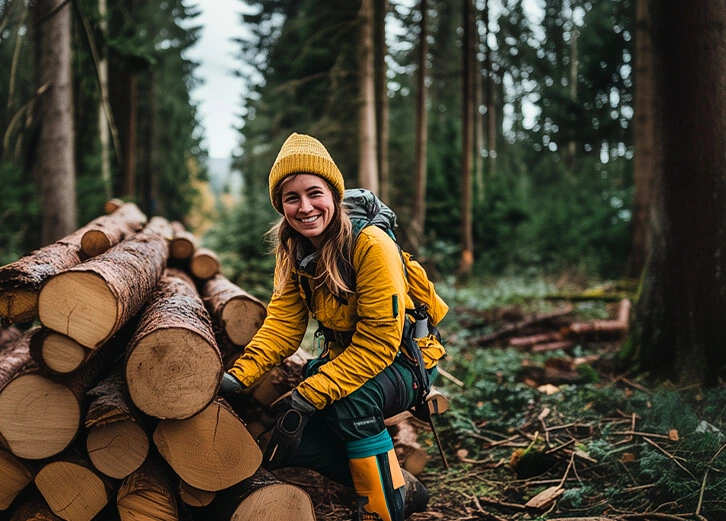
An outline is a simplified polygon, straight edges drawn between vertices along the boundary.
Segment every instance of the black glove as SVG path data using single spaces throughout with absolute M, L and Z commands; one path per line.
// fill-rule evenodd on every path
M 242 392 L 244 388 L 243 384 L 235 377 L 229 373 L 225 372 L 218 392 L 219 395 L 226 398 L 238 393 Z
M 293 390 L 290 394 L 280 399 L 273 404 L 272 411 L 276 416 L 275 425 L 264 455 L 262 466 L 268 470 L 273 470 L 282 466 L 294 456 L 298 447 L 304 430 L 309 418 L 316 410 L 315 406 L 302 396 L 297 390 Z

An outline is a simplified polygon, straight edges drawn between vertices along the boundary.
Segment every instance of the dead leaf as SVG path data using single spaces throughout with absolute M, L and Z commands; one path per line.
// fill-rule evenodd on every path
M 538 387 L 537 390 L 547 395 L 551 395 L 556 393 L 560 391 L 559 387 L 556 386 L 552 384 L 546 384 Z
M 565 489 L 560 486 L 552 486 L 539 493 L 528 501 L 524 506 L 529 509 L 542 510 L 548 509 L 560 495 L 564 493 Z
M 628 398 L 632 397 L 634 393 L 633 392 L 630 388 L 625 388 L 624 391 L 625 396 Z
M 669 429 L 668 438 L 672 441 L 679 441 L 679 434 L 677 430 L 678 429 L 671 429 L 670 431 Z
M 635 461 L 636 459 L 635 455 L 632 453 L 627 452 L 622 454 L 621 458 L 621 462 L 624 463 L 631 463 Z
M 470 452 L 466 449 L 460 449 L 456 451 L 456 456 L 459 461 L 462 461 L 468 457 L 469 453 Z

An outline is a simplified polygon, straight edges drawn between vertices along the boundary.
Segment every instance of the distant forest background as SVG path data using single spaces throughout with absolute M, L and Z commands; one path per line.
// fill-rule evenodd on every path
M 239 97 L 241 155 L 233 160 L 243 179 L 241 202 L 236 207 L 203 205 L 206 160 L 195 108 L 190 102 L 190 92 L 196 84 L 195 66 L 184 54 L 200 35 L 193 1 L 104 1 L 74 0 L 69 15 L 78 225 L 101 214 L 104 201 L 114 195 L 134 200 L 147 212 L 181 220 L 200 234 L 215 224 L 206 241 L 226 257 L 233 280 L 261 264 L 268 274 L 271 266 L 262 236 L 276 216 L 266 200 L 266 177 L 282 142 L 292 131 L 314 134 L 328 147 L 350 186 L 372 186 L 399 215 L 402 239 L 445 275 L 457 271 L 462 243 L 462 171 L 469 169 L 471 239 L 476 274 L 495 274 L 510 270 L 581 270 L 596 277 L 616 277 L 626 272 L 631 240 L 633 185 L 633 51 L 634 5 L 630 0 L 600 1 L 561 0 L 536 3 L 529 13 L 521 0 L 478 0 L 468 13 L 452 1 L 372 2 L 368 14 L 359 1 L 247 1 L 241 21 L 253 37 L 239 43 L 239 60 L 228 64 L 248 81 L 248 93 L 219 93 Z M 32 113 L 39 95 L 33 73 L 39 62 L 33 53 L 45 25 L 25 0 L 5 0 L 0 7 L 0 58 L 3 72 L 0 84 L 1 173 L 4 192 L 0 217 L 0 260 L 8 262 L 41 245 L 38 179 L 32 175 L 37 118 Z M 361 140 L 364 133 L 358 114 L 367 103 L 359 88 L 368 73 L 376 90 L 371 110 L 378 111 L 375 186 L 361 176 Z M 416 206 L 422 122 L 425 126 L 425 207 Z M 370 70 L 362 69 L 366 62 L 360 33 L 363 24 L 370 24 Z M 462 130 L 466 103 L 470 104 L 468 140 Z M 108 77 L 105 107 L 99 78 Z M 424 101 L 418 98 L 422 78 L 425 83 Z M 421 50 L 425 51 L 425 68 L 421 69 Z M 465 166 L 464 146 L 471 162 Z

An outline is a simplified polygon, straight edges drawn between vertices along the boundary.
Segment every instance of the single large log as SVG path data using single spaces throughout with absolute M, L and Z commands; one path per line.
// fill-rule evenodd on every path
M 198 245 L 197 238 L 190 232 L 185 229 L 182 223 L 175 221 L 171 223 L 173 234 L 173 238 L 170 244 L 170 257 L 173 259 L 183 261 L 191 258 Z
M 42 497 L 39 495 L 28 500 L 15 509 L 11 518 L 10 521 L 60 521 L 62 519 L 55 515 Z
M 205 248 L 197 248 L 191 258 L 189 268 L 193 276 L 201 280 L 205 280 L 211 278 L 220 272 L 221 266 L 220 262 L 217 256 L 212 250 Z
M 83 234 L 81 241 L 81 248 L 88 257 L 94 257 L 106 251 L 123 240 L 140 231 L 147 222 L 147 216 L 133 203 L 125 203 L 110 214 L 99 217 L 93 221 L 94 227 Z
M 109 348 L 100 349 L 80 368 L 70 375 L 54 376 L 42 373 L 40 366 L 33 361 L 29 353 L 29 340 L 36 330 L 29 330 L 12 346 L 0 352 L 0 443 L 9 448 L 16 456 L 29 459 L 38 459 L 50 457 L 65 449 L 77 434 L 82 416 L 82 406 L 85 401 L 86 392 L 94 386 L 107 371 L 123 346 L 123 342 L 109 342 Z
M 244 291 L 221 274 L 217 275 L 203 283 L 201 295 L 214 321 L 221 327 L 232 342 L 239 346 L 245 346 L 260 328 L 266 316 L 266 307 L 260 300 Z
M 160 453 L 182 479 L 193 487 L 208 491 L 218 491 L 229 487 L 253 475 L 262 462 L 262 453 L 256 442 L 248 432 L 244 424 L 226 403 L 218 399 L 198 414 L 185 420 L 161 420 L 155 430 L 153 439 Z
M 55 515 L 67 521 L 89 521 L 95 517 L 108 502 L 111 485 L 92 469 L 91 463 L 75 455 L 67 456 L 47 464 L 39 471 L 35 478 L 35 484 Z
M 251 477 L 228 489 L 218 493 L 210 507 L 218 514 L 220 519 L 228 519 L 236 521 L 271 521 L 294 520 L 298 521 L 315 520 L 314 506 L 309 496 L 302 488 L 281 481 L 271 473 L 260 467 Z
M 117 501 L 118 511 L 122 521 L 150 520 L 163 521 L 177 521 L 179 517 L 179 511 L 176 496 L 168 477 L 159 463 L 151 459 L 123 480 L 117 495 Z
M 165 219 L 155 216 L 141 232 L 110 249 L 105 253 L 51 278 L 44 286 L 40 293 L 38 307 L 41 322 L 47 327 L 70 337 L 86 347 L 95 348 L 104 343 L 141 309 L 161 277 L 168 255 L 168 238 L 171 234 L 171 228 Z
M 146 459 L 149 447 L 149 440 L 143 425 L 143 421 L 135 410 L 128 395 L 123 374 L 116 372 L 105 379 L 87 393 L 95 398 L 89 407 L 84 423 L 87 430 L 86 445 L 87 451 L 94 467 L 107 476 L 121 480 L 138 469 Z
M 87 359 L 93 351 L 80 344 L 71 338 L 46 328 L 40 328 L 32 337 L 30 341 L 30 354 L 34 361 L 47 371 L 58 374 L 68 374 L 78 369 Z
M 0 511 L 6 510 L 10 505 L 18 494 L 33 480 L 33 473 L 30 465 L 14 456 L 13 454 L 0 448 Z
M 138 408 L 147 414 L 163 419 L 183 419 L 192 416 L 210 404 L 215 397 L 223 372 L 222 360 L 214 338 L 211 322 L 191 279 L 181 270 L 167 269 L 141 315 L 139 326 L 129 344 L 126 353 L 125 376 L 131 398 Z

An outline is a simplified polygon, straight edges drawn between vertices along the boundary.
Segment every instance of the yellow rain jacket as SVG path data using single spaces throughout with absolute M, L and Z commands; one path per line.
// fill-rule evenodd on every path
M 409 294 L 409 283 L 403 269 L 402 260 L 397 244 L 382 230 L 374 226 L 368 226 L 362 230 L 355 243 L 352 262 L 356 275 L 355 294 L 348 296 L 347 303 L 342 303 L 332 295 L 325 286 L 313 290 L 313 317 L 326 327 L 338 332 L 354 332 L 350 345 L 346 347 L 329 344 L 331 361 L 321 366 L 320 371 L 304 380 L 296 389 L 318 409 L 350 394 L 391 364 L 399 351 L 404 324 L 405 307 L 414 307 Z M 307 273 L 294 271 L 281 293 L 272 297 L 264 323 L 230 371 L 244 386 L 250 386 L 267 371 L 295 352 L 300 345 L 308 324 L 309 312 L 305 302 L 305 293 L 296 277 L 309 277 L 311 288 L 315 288 L 315 283 Z M 432 285 L 424 275 L 425 283 L 421 284 L 419 278 L 414 278 L 419 294 L 430 294 L 436 297 L 428 310 L 435 325 L 447 313 L 448 307 L 435 293 Z M 442 345 L 431 336 L 420 342 L 427 368 L 431 367 L 445 354 Z

